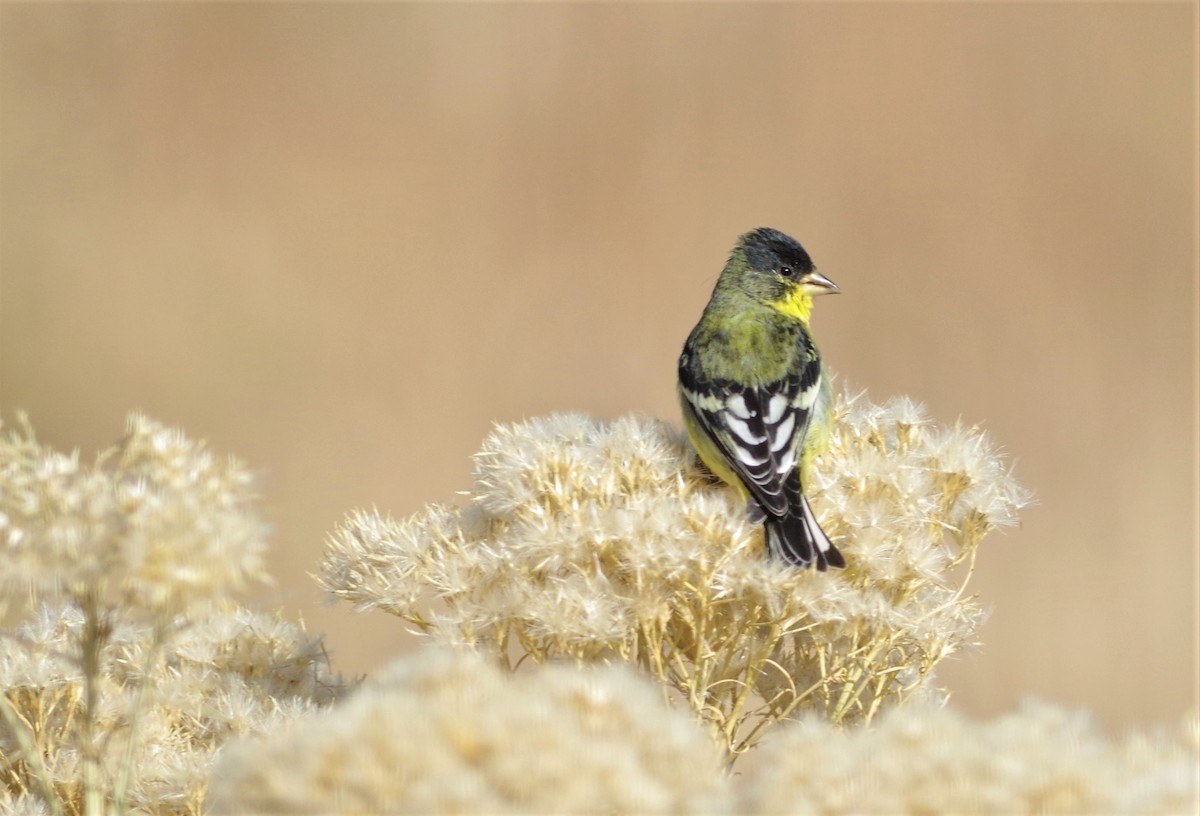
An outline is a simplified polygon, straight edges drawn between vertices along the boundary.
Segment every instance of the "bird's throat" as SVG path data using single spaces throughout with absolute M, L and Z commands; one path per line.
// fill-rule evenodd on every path
M 812 296 L 800 287 L 796 287 L 793 291 L 776 301 L 772 301 L 770 305 L 781 313 L 805 323 L 809 321 L 812 305 Z

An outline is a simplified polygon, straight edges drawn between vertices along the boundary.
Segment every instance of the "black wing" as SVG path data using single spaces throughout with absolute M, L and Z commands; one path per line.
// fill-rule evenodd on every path
M 802 494 L 798 479 L 790 478 L 797 468 L 813 407 L 818 397 L 821 379 L 820 359 L 812 359 L 798 374 L 766 385 L 745 387 L 727 380 L 700 381 L 681 359 L 680 383 L 700 425 L 721 451 L 763 511 L 772 516 L 783 516 L 798 509 Z

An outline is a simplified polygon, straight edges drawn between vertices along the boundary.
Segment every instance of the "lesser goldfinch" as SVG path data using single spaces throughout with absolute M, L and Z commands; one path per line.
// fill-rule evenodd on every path
M 763 521 L 768 552 L 802 568 L 815 561 L 818 570 L 845 566 L 844 558 L 819 525 L 805 496 L 809 462 L 827 441 L 832 409 L 828 380 L 822 376 L 821 357 L 809 328 L 814 295 L 839 292 L 838 287 L 816 269 L 809 255 L 796 240 L 777 230 L 762 227 L 739 237 L 700 319 L 688 338 L 679 360 L 679 390 L 687 432 L 702 461 L 717 477 L 736 488 L 747 499 L 751 522 Z

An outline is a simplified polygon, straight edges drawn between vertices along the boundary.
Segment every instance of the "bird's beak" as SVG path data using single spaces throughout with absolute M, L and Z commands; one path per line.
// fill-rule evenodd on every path
M 816 270 L 805 276 L 802 282 L 805 287 L 811 289 L 813 295 L 839 293 L 840 289 L 835 283 Z

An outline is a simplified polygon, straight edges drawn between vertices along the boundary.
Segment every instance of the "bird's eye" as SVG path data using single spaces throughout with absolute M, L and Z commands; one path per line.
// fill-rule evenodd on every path
M 792 266 L 784 265 L 779 268 L 779 273 L 782 277 L 787 278 L 791 278 L 794 273 Z

